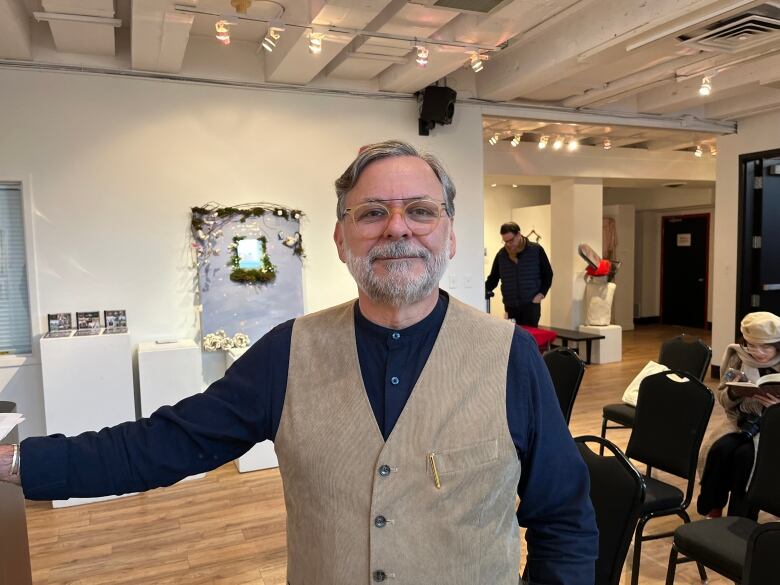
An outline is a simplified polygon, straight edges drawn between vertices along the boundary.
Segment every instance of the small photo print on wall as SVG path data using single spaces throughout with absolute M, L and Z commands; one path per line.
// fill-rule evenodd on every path
M 57 313 L 55 314 L 48 314 L 48 332 L 57 331 L 63 331 L 72 329 L 72 313 Z
M 104 310 L 104 321 L 106 329 L 105 333 L 122 333 L 127 332 L 127 327 L 126 310 Z

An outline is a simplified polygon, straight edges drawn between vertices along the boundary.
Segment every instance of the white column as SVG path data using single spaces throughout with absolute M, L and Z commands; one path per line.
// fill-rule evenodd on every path
M 578 256 L 577 247 L 580 243 L 587 243 L 600 255 L 602 246 L 602 215 L 603 193 L 602 180 L 597 178 L 575 178 L 554 180 L 551 185 L 551 254 L 554 258 L 553 268 L 554 272 L 551 299 L 551 326 L 575 330 L 583 321 L 583 300 L 585 284 L 583 278 L 586 263 Z

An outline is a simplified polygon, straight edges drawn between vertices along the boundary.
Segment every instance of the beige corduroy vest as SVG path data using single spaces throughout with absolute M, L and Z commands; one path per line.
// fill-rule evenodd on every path
M 506 419 L 506 376 L 513 326 L 478 312 L 451 298 L 442 327 L 430 356 L 403 411 L 386 443 L 382 437 L 363 385 L 355 340 L 353 302 L 297 319 L 294 325 L 285 402 L 275 445 L 283 480 L 287 517 L 288 549 L 288 581 L 290 585 L 367 585 L 384 581 L 394 585 L 517 585 L 520 547 L 514 502 L 521 469 Z M 437 488 L 431 462 L 432 453 L 440 483 Z

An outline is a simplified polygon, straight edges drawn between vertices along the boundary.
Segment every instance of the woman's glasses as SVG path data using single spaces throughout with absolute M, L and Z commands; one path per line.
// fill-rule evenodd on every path
M 444 202 L 425 198 L 409 200 L 404 199 L 398 200 L 371 201 L 346 209 L 344 215 L 350 216 L 359 235 L 365 238 L 379 237 L 387 228 L 393 213 L 400 213 L 410 231 L 415 235 L 421 236 L 429 234 L 436 228 L 446 207 Z M 387 201 L 409 201 L 404 205 L 388 206 Z

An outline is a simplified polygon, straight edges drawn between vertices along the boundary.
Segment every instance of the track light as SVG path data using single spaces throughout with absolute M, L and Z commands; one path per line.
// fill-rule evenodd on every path
M 516 184 L 512 184 L 513 189 L 514 188 L 518 188 L 518 185 Z
M 579 142 L 577 138 L 570 138 L 568 142 L 568 146 L 567 147 L 570 152 L 576 151 L 577 150 L 579 146 Z
M 553 143 L 553 149 L 556 150 L 560 150 L 563 146 L 564 142 L 562 138 L 558 136 Z
M 428 63 L 429 54 L 429 50 L 423 45 L 417 45 L 417 52 L 416 63 L 421 67 L 426 67 Z
M 708 75 L 702 78 L 702 83 L 699 89 L 699 95 L 703 97 L 709 96 L 712 91 L 711 79 Z
M 701 146 L 702 145 L 697 145 L 695 152 L 694 150 L 694 154 L 697 158 L 701 158 L 703 155 L 703 150 Z
M 490 186 L 494 188 L 498 185 L 496 183 L 492 183 Z
M 323 32 L 312 30 L 309 35 L 309 45 L 308 49 L 311 54 L 320 54 L 322 50 L 322 41 L 324 36 Z
M 497 133 L 490 137 L 488 141 L 491 146 L 495 146 L 497 143 L 499 139 L 499 135 Z
M 612 148 L 612 144 L 609 138 L 605 138 L 603 142 L 603 149 L 605 150 L 609 150 Z
M 522 134 L 516 134 L 512 139 L 510 143 L 512 147 L 516 147 L 520 144 Z
M 276 48 L 276 43 L 280 37 L 280 33 L 285 30 L 284 24 L 279 21 L 271 21 L 266 35 L 261 44 L 264 49 L 270 53 Z
M 230 45 L 230 36 L 229 25 L 228 21 L 224 20 L 220 20 L 215 23 L 216 37 L 222 44 L 226 45 Z
M 483 67 L 483 61 L 487 57 L 482 55 L 475 51 L 471 53 L 470 59 L 470 63 L 472 70 L 476 73 L 482 71 Z
M 538 144 L 538 148 L 541 150 L 546 148 L 548 143 L 549 137 L 550 136 L 544 135 L 540 137 Z
M 712 144 L 714 145 L 710 145 L 710 154 L 712 157 L 716 157 L 718 152 L 717 149 L 716 145 Z

